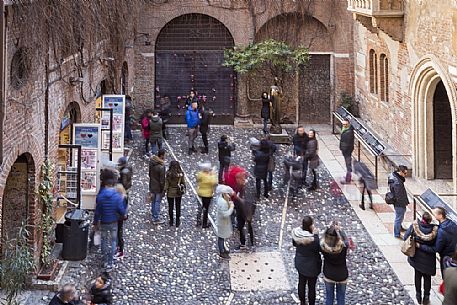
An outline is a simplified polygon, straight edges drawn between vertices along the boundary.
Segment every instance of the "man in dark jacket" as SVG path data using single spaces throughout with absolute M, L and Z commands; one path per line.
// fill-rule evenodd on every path
M 192 103 L 188 108 L 186 112 L 186 122 L 188 130 L 188 154 L 191 155 L 193 151 L 194 152 L 198 152 L 197 151 L 194 146 L 194 141 L 197 136 L 198 128 L 200 124 L 198 106 L 197 102 L 192 102 Z
M 199 115 L 200 123 L 200 131 L 202 138 L 202 139 L 204 146 L 203 150 L 200 152 L 203 154 L 208 154 L 209 150 L 208 141 L 208 136 L 207 136 L 209 129 L 210 119 L 212 115 L 208 110 L 207 111 L 203 105 L 200 109 L 200 117 Z
M 127 211 L 128 204 L 129 192 L 131 188 L 132 184 L 133 169 L 128 163 L 126 156 L 119 158 L 118 162 L 119 170 L 119 180 L 118 182 L 122 184 L 126 192 L 126 195 L 124 199 L 125 206 Z M 123 224 L 127 217 L 127 212 L 124 217 L 120 217 L 118 221 L 118 248 L 115 257 L 121 260 L 124 256 L 124 249 L 123 228 Z
M 266 141 L 269 147 L 269 152 L 270 156 L 268 166 L 268 171 L 267 180 L 268 190 L 271 191 L 272 189 L 273 173 L 275 169 L 276 164 L 275 159 L 275 154 L 277 150 L 277 146 L 271 140 L 270 135 L 266 135 Z
M 116 249 L 118 236 L 118 222 L 119 216 L 123 217 L 126 213 L 123 197 L 121 195 L 114 187 L 116 181 L 114 177 L 105 180 L 105 187 L 100 190 L 96 198 L 96 206 L 94 218 L 94 225 L 100 228 L 101 232 L 101 241 L 102 253 L 104 257 L 104 267 L 108 271 L 112 269 L 114 253 Z
M 62 289 L 62 290 L 57 293 L 51 300 L 49 304 L 50 305 L 83 305 L 78 301 L 76 299 L 76 290 L 74 285 L 72 284 L 65 284 Z
M 163 135 L 162 134 L 162 121 L 157 112 L 153 112 L 153 114 L 150 120 L 149 125 L 150 134 L 149 141 L 151 145 L 151 152 L 152 154 L 156 154 L 158 150 L 162 148 Z
M 345 179 L 342 183 L 350 183 L 352 178 L 352 153 L 354 149 L 354 131 L 348 120 L 342 120 L 342 127 L 339 147 L 345 160 L 346 167 L 347 171 Z
M 151 203 L 151 211 L 153 224 L 159 224 L 164 223 L 164 219 L 160 219 L 160 206 L 161 200 L 164 195 L 165 183 L 165 167 L 164 163 L 165 157 L 165 149 L 160 149 L 158 154 L 151 157 L 149 164 L 149 190 L 152 202 Z
M 443 261 L 446 256 L 452 256 L 457 245 L 457 224 L 451 220 L 447 218 L 447 214 L 446 210 L 442 207 L 436 207 L 433 212 L 435 217 L 439 223 L 438 232 L 434 248 L 426 245 L 421 245 L 424 249 L 426 251 L 434 253 L 438 253 L 440 257 L 440 263 L 442 275 L 444 268 Z
M 231 159 L 231 152 L 235 150 L 235 144 L 233 144 L 229 143 L 228 138 L 226 135 L 222 135 L 218 144 L 219 169 L 218 178 L 220 184 L 223 183 L 223 173 L 227 171 L 230 165 Z
M 264 197 L 267 198 L 269 197 L 268 190 L 267 178 L 268 168 L 268 164 L 270 156 L 270 148 L 266 140 L 264 138 L 260 143 L 260 149 L 254 152 L 254 163 L 255 161 L 254 170 L 254 175 L 256 179 L 256 198 L 260 200 L 261 186 L 261 181 L 265 182 L 264 183 Z
M 407 176 L 407 166 L 400 165 L 397 171 L 390 174 L 388 178 L 388 184 L 390 192 L 394 195 L 395 199 L 394 208 L 395 212 L 394 231 L 394 236 L 397 238 L 401 238 L 400 233 L 402 229 L 402 223 L 406 212 L 406 208 L 409 203 L 407 192 L 404 185 L 406 174 Z
M 303 162 L 302 165 L 302 183 L 304 186 L 306 179 L 306 177 L 308 169 L 308 161 L 305 157 L 306 149 L 308 144 L 309 138 L 303 126 L 298 126 L 297 130 L 293 137 L 294 155 L 297 156 L 302 157 Z

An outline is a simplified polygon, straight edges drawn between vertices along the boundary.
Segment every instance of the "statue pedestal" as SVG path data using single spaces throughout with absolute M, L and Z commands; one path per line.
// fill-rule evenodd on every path
M 276 144 L 285 144 L 289 145 L 291 144 L 291 140 L 288 134 L 285 129 L 281 128 L 281 133 L 271 133 L 269 134 L 270 138 L 271 141 Z

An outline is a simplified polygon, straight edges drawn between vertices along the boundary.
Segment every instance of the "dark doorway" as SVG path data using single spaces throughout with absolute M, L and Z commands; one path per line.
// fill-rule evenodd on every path
M 302 124 L 307 124 L 330 123 L 330 98 L 331 94 L 330 77 L 330 55 L 317 55 L 311 54 L 309 63 L 300 69 L 299 78 L 299 122 Z
M 434 150 L 434 167 L 435 179 L 452 179 L 453 177 L 452 147 L 453 143 L 452 136 L 452 118 L 451 109 L 447 93 L 444 85 L 442 81 L 440 81 L 436 88 L 433 99 L 433 110 Z
M 171 20 L 161 31 L 156 42 L 155 87 L 155 99 L 157 108 L 170 107 L 174 122 L 184 123 L 185 108 L 184 110 L 185 100 L 191 89 L 197 90 L 201 102 L 214 111 L 215 117 L 212 123 L 233 124 L 235 97 L 235 76 L 233 69 L 223 66 L 224 56 L 224 49 L 234 47 L 234 40 L 226 27 L 216 19 L 206 15 L 198 14 L 187 14 Z

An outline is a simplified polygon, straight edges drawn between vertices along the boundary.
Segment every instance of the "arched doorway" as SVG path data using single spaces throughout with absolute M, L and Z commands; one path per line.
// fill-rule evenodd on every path
M 442 81 L 437 84 L 433 97 L 433 111 L 434 157 L 434 179 L 452 179 L 453 170 L 452 165 L 452 117 L 450 104 L 446 89 Z
M 446 69 L 442 68 L 437 58 L 431 55 L 427 55 L 419 61 L 412 73 L 410 85 L 410 94 L 412 101 L 413 109 L 412 114 L 413 128 L 412 132 L 413 138 L 413 167 L 415 176 L 427 179 L 452 179 L 454 188 L 457 192 L 457 168 L 456 117 L 455 117 L 457 98 L 457 94 L 452 81 L 448 74 Z
M 332 83 L 331 78 L 331 54 L 333 50 L 332 38 L 324 24 L 311 16 L 298 13 L 288 13 L 276 16 L 264 24 L 255 35 L 255 41 L 261 41 L 272 38 L 279 41 L 283 41 L 294 48 L 301 46 L 307 47 L 310 51 L 311 56 L 308 65 L 300 67 L 298 74 L 283 73 L 278 77 L 283 78 L 282 84 L 287 104 L 291 109 L 286 109 L 286 115 L 302 124 L 329 123 L 331 112 Z M 249 82 L 251 96 L 257 96 L 272 84 L 273 77 L 268 70 L 261 75 L 257 75 Z M 263 86 L 264 89 L 255 87 Z M 295 104 L 298 98 L 298 105 Z
M 221 22 L 214 18 L 203 14 L 186 14 L 172 20 L 164 26 L 157 38 L 155 48 L 156 61 L 155 66 L 155 94 L 156 108 L 170 107 L 174 122 L 182 122 L 185 111 L 184 106 L 186 97 L 192 89 L 197 90 L 201 100 L 207 107 L 212 109 L 216 115 L 213 121 L 215 123 L 233 124 L 235 96 L 235 76 L 233 69 L 222 66 L 224 59 L 224 49 L 234 47 L 234 39 L 226 27 Z
M 35 200 L 35 193 L 34 189 L 35 179 L 35 165 L 32 156 L 28 153 L 24 153 L 18 157 L 12 166 L 6 181 L 5 187 L 2 200 L 2 209 L 1 236 L 2 240 L 7 240 L 16 237 L 22 224 L 30 225 L 34 223 L 34 219 L 27 219 L 33 215 L 29 215 L 30 205 L 32 205 Z

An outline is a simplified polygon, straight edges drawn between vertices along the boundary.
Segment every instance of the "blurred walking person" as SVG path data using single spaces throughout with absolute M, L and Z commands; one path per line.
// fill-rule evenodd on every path
M 316 299 L 316 285 L 318 276 L 321 272 L 322 262 L 320 252 L 320 248 L 319 237 L 316 230 L 315 230 L 313 217 L 305 216 L 302 221 L 302 225 L 292 230 L 292 238 L 293 244 L 296 248 L 295 261 L 295 267 L 299 274 L 298 293 L 301 305 L 315 305 Z M 308 304 L 306 301 L 306 285 L 308 288 Z
M 370 201 L 369 208 L 373 210 L 373 202 L 372 191 L 378 188 L 377 184 L 376 179 L 372 173 L 366 165 L 362 162 L 355 160 L 354 163 L 354 171 L 358 176 L 363 186 L 362 191 L 361 204 L 358 206 L 363 210 L 365 210 L 365 190 L 367 193 Z
M 199 163 L 200 170 L 197 174 L 196 181 L 197 179 L 197 193 L 201 200 L 202 206 L 198 205 L 197 220 L 197 226 L 202 226 L 202 228 L 209 228 L 208 219 L 208 214 L 211 202 L 214 195 L 214 190 L 218 183 L 216 173 L 212 170 L 211 163 Z M 201 218 L 203 213 L 203 219 Z

